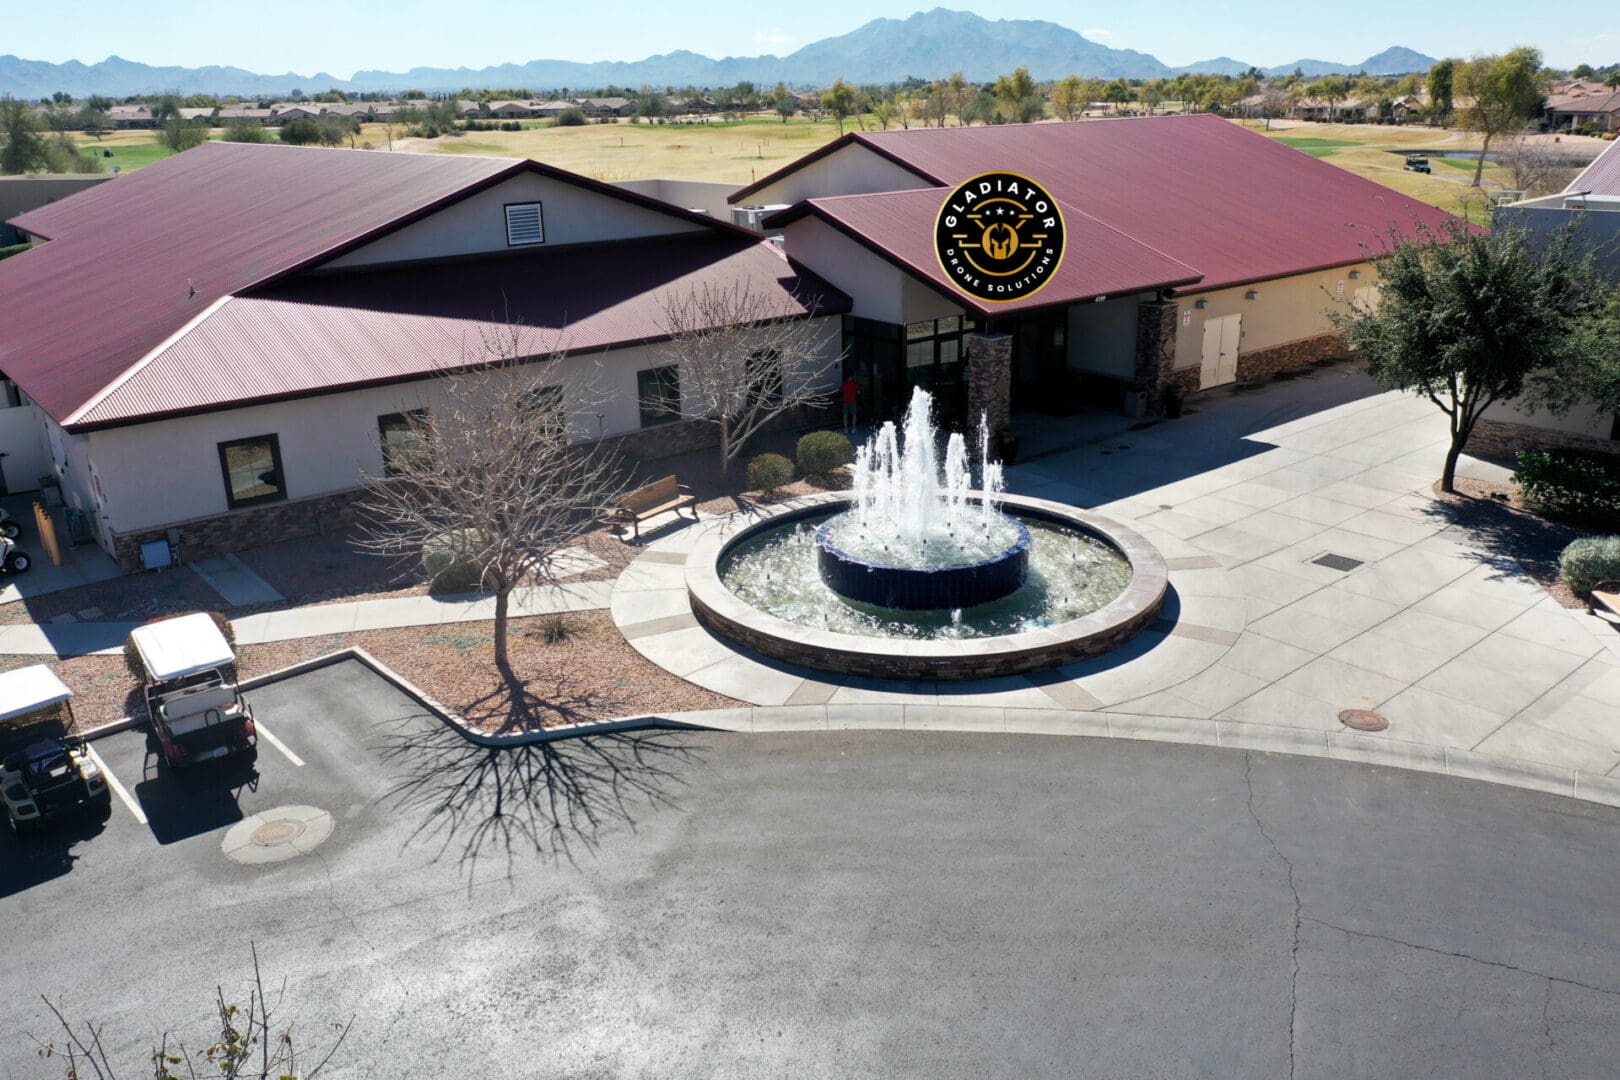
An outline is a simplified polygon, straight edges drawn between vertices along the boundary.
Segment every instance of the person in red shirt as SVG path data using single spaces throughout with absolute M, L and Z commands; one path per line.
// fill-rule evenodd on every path
M 857 424 L 857 406 L 859 395 L 859 385 L 852 376 L 847 376 L 841 385 L 841 397 L 843 409 L 843 426 L 845 431 L 851 431 Z

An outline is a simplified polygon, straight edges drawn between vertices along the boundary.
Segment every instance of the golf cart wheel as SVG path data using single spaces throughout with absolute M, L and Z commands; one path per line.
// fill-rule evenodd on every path
M 17 521 L 9 519 L 0 520 L 0 535 L 2 535 L 7 539 L 15 540 L 21 534 L 21 526 Z
M 5 559 L 5 566 L 8 571 L 14 573 L 24 573 L 31 567 L 31 558 L 26 552 L 14 551 Z

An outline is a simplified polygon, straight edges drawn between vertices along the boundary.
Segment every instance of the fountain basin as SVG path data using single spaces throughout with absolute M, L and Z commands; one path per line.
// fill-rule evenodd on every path
M 1002 551 L 980 561 L 932 566 L 896 566 L 843 550 L 834 539 L 837 518 L 818 525 L 816 533 L 817 562 L 821 579 L 837 594 L 864 603 L 902 610 L 918 610 L 964 608 L 996 600 L 1017 590 L 1026 579 L 1032 537 L 1027 527 L 1017 519 L 1003 518 L 1013 531 L 1014 542 Z
M 1092 657 L 1121 645 L 1154 623 L 1164 603 L 1169 571 L 1160 553 L 1133 529 L 1096 514 L 1048 500 L 1006 496 L 1000 508 L 1025 520 L 1043 521 L 1084 534 L 1114 549 L 1130 564 L 1130 583 L 1110 602 L 1083 617 L 1019 632 L 960 639 L 888 638 L 826 630 L 789 621 L 757 608 L 732 592 L 721 578 L 721 567 L 728 554 L 762 533 L 796 521 L 820 518 L 848 507 L 849 495 L 836 493 L 797 500 L 764 517 L 712 529 L 700 538 L 686 559 L 685 581 L 692 612 L 711 631 L 769 658 L 818 670 L 868 678 L 935 681 L 966 680 L 1041 671 Z

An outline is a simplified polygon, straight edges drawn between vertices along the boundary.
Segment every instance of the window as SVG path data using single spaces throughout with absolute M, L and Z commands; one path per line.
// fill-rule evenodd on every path
M 229 508 L 234 509 L 287 498 L 277 435 L 269 434 L 220 443 L 218 447 Z
M 681 400 L 678 369 L 675 365 L 644 370 L 637 373 L 640 422 L 643 428 L 676 421 L 680 416 Z
M 544 231 L 541 207 L 539 202 L 506 205 L 505 212 L 508 246 L 518 246 L 544 243 Z
M 563 388 L 559 386 L 532 387 L 528 392 L 528 406 L 539 414 L 541 440 L 561 440 L 567 437 L 567 420 L 564 408 L 564 397 Z
M 419 445 L 428 413 L 424 408 L 405 412 L 382 415 L 378 417 L 379 436 L 385 475 L 396 475 L 395 463 L 397 455 Z

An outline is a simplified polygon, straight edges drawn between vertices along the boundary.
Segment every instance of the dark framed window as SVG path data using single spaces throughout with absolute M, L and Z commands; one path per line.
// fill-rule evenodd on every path
M 218 447 L 228 506 L 232 509 L 285 499 L 287 495 L 277 435 L 267 434 L 219 443 Z
M 537 414 L 540 440 L 561 440 L 567 437 L 567 423 L 563 388 L 559 386 L 532 387 L 527 394 L 529 408 Z
M 395 475 L 397 471 L 395 466 L 396 456 L 415 447 L 420 444 L 427 418 L 427 410 L 419 409 L 404 412 L 387 414 L 378 417 L 379 437 L 385 475 Z
M 675 421 L 680 418 L 681 402 L 678 367 L 673 365 L 638 371 L 637 376 L 641 427 L 645 428 Z

